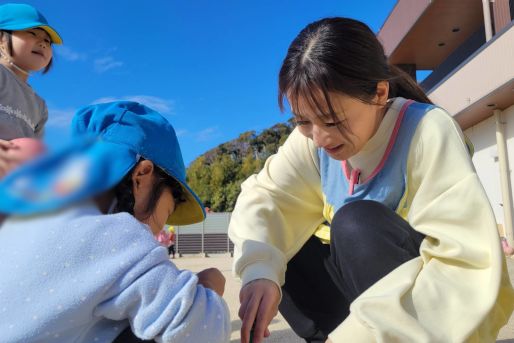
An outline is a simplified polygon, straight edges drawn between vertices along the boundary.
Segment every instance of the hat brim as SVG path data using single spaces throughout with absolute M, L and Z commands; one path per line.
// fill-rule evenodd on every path
M 60 36 L 54 29 L 49 26 L 37 26 L 40 28 L 46 31 L 49 35 L 53 43 L 56 44 L 60 45 L 63 42 L 61 37 Z
M 47 25 L 42 25 L 41 23 L 37 22 L 32 22 L 30 23 L 26 23 L 22 25 L 7 25 L 4 27 L 2 27 L 3 30 L 18 31 L 31 29 L 36 28 L 40 28 L 44 30 L 49 35 L 51 40 L 53 44 L 62 44 L 62 39 L 58 33 L 51 27 Z
M 181 182 L 174 177 L 175 180 L 181 184 L 183 189 L 185 193 L 185 197 L 186 201 L 177 205 L 174 212 L 168 217 L 166 224 L 171 225 L 187 225 L 196 223 L 201 222 L 205 219 L 205 210 L 203 204 L 199 198 L 192 190 L 187 184 Z

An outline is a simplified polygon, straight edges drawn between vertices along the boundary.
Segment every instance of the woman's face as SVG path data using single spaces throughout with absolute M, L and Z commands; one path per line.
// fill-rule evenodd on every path
M 345 160 L 358 153 L 373 136 L 376 132 L 380 124 L 384 114 L 384 107 L 387 97 L 383 99 L 376 97 L 369 104 L 358 99 L 339 93 L 330 93 L 330 99 L 336 118 L 329 116 L 323 115 L 317 108 L 313 108 L 305 99 L 299 98 L 297 104 L 297 108 L 292 108 L 299 131 L 304 135 L 312 140 L 316 146 L 325 150 L 333 159 L 340 160 Z M 323 113 L 329 113 L 328 108 L 323 108 Z

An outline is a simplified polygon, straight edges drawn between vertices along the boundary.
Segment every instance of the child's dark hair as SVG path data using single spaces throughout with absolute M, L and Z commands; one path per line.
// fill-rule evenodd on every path
M 0 30 L 0 42 L 6 39 L 8 52 L 12 57 L 13 46 L 12 43 L 12 32 L 14 31 L 6 30 Z M 42 73 L 45 74 L 51 69 L 53 62 L 53 57 L 52 57 L 49 62 L 47 66 L 43 69 Z M 0 52 L 0 57 L 1 55 L 1 50 Z
M 156 177 L 156 182 L 154 183 L 150 198 L 145 211 L 149 215 L 153 212 L 161 195 L 166 188 L 170 189 L 175 202 L 175 207 L 181 203 L 186 201 L 184 190 L 180 183 L 157 166 L 155 165 L 154 172 L 153 172 Z M 135 166 L 131 171 L 127 173 L 120 183 L 114 188 L 114 192 L 117 202 L 114 212 L 127 212 L 134 215 L 134 209 L 135 201 L 133 193 L 133 187 L 132 176 Z
M 299 98 L 304 99 L 321 113 L 336 118 L 329 96 L 330 92 L 341 93 L 361 100 L 370 104 L 376 93 L 378 81 L 389 81 L 389 98 L 400 96 L 422 102 L 431 103 L 425 93 L 411 77 L 400 69 L 388 63 L 382 46 L 370 28 L 363 23 L 352 19 L 335 17 L 323 19 L 312 23 L 303 29 L 290 45 L 279 74 L 279 92 L 278 97 L 280 109 L 284 112 L 284 101 L 286 97 L 293 108 L 297 108 Z M 321 101 L 328 105 L 324 110 Z

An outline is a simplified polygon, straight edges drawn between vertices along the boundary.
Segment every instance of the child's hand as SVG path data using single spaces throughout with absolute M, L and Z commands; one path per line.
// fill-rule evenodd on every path
M 45 146 L 41 141 L 31 138 L 18 138 L 10 141 L 2 140 L 0 138 L 0 179 L 4 177 L 8 173 L 23 163 L 33 159 L 45 151 Z
M 19 148 L 10 141 L 2 140 L 0 138 L 0 179 L 4 177 L 12 168 L 20 162 L 16 157 L 11 151 Z
M 203 270 L 197 274 L 198 279 L 198 283 L 202 285 L 207 288 L 209 288 L 216 292 L 219 296 L 223 296 L 224 291 L 225 287 L 225 278 L 220 271 L 216 268 L 210 268 Z

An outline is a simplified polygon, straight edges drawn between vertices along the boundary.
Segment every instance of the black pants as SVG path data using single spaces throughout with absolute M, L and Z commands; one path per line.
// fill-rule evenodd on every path
M 425 236 L 417 232 L 404 220 L 393 211 L 378 202 L 364 200 L 350 203 L 339 209 L 332 220 L 330 245 L 322 244 L 317 237 L 311 237 L 294 257 L 288 262 L 285 278 L 285 283 L 282 288 L 283 297 L 279 307 L 279 311 L 297 334 L 308 342 L 325 342 L 329 333 L 333 330 L 348 316 L 350 303 L 373 284 L 398 266 L 419 255 L 419 247 Z
M 169 255 L 175 256 L 175 244 L 171 244 L 168 248 L 168 251 Z

